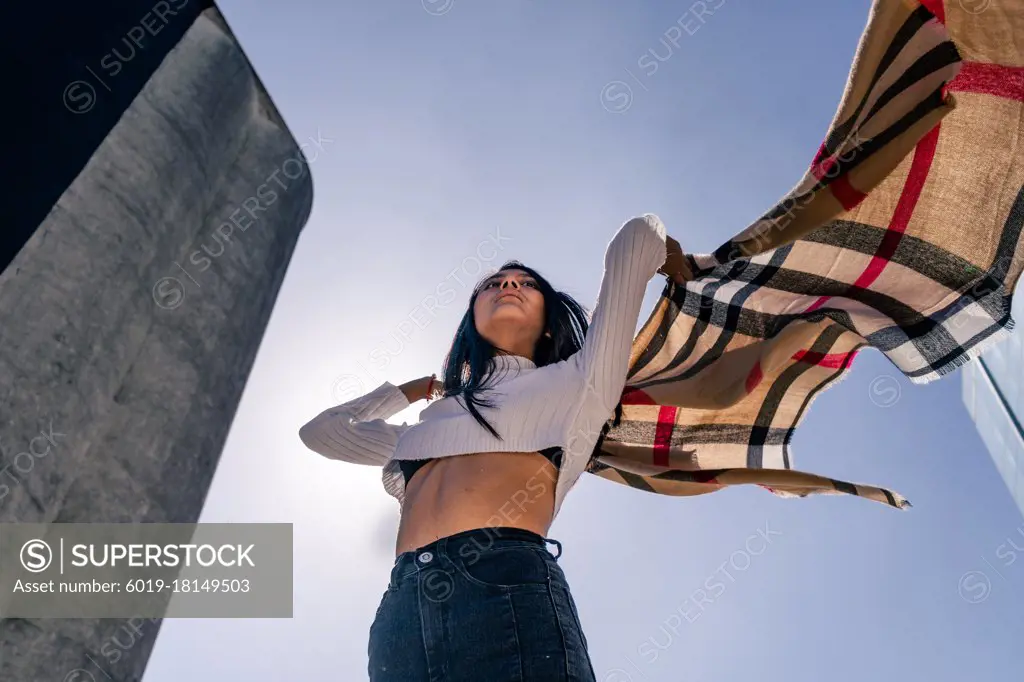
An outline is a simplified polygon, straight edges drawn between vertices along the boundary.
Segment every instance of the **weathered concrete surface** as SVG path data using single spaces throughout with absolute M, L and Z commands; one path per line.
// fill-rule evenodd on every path
M 309 215 L 313 190 L 307 164 L 219 14 L 211 10 L 202 15 L 164 63 L 0 279 L 0 522 L 196 522 L 238 403 L 298 235 Z M 0 621 L 0 678 L 3 682 L 140 680 L 160 623 L 156 621 L 4 619 Z M 236 224 L 228 242 L 216 230 L 235 213 Z M 243 206 L 262 208 L 250 219 Z

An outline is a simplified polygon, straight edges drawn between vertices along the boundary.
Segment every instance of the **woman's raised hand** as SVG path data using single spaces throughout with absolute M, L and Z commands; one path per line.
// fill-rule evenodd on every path
M 681 285 L 693 278 L 693 274 L 685 257 L 679 243 L 673 238 L 666 235 L 666 258 L 665 262 L 657 271 L 664 274 L 674 281 L 676 284 Z

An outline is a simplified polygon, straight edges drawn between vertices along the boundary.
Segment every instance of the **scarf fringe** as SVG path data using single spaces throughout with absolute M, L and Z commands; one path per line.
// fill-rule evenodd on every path
M 934 369 L 931 373 L 917 377 L 908 377 L 912 383 L 919 385 L 925 385 L 951 374 L 963 366 L 975 360 L 991 347 L 1007 339 L 1017 325 L 1015 321 L 1007 312 L 1006 320 L 996 332 L 947 363 Z

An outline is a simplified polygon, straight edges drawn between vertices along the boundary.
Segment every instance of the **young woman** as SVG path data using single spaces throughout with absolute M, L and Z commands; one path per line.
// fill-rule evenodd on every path
M 395 565 L 369 634 L 369 675 L 371 682 L 595 681 L 577 610 L 558 560 L 562 544 L 545 537 L 566 495 L 583 471 L 624 389 L 632 341 L 648 280 L 659 271 L 681 284 L 690 276 L 681 251 L 655 215 L 627 221 L 607 247 L 604 276 L 591 322 L 575 299 L 556 290 L 533 269 L 512 261 L 476 286 L 445 363 L 443 384 L 431 376 L 395 386 L 387 382 L 366 395 L 323 412 L 300 429 L 299 436 L 308 448 L 328 458 L 383 467 L 384 488 L 402 504 Z M 421 411 L 419 423 L 396 425 L 383 421 L 416 401 L 443 395 Z M 558 556 L 547 551 L 547 542 L 558 546 Z

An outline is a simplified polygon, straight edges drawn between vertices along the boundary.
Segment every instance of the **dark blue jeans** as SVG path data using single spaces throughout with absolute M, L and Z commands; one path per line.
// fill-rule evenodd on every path
M 369 679 L 373 682 L 596 682 L 578 614 L 563 572 L 545 542 L 555 543 L 561 555 L 561 543 L 522 529 L 498 527 L 461 532 L 398 556 L 369 634 Z

